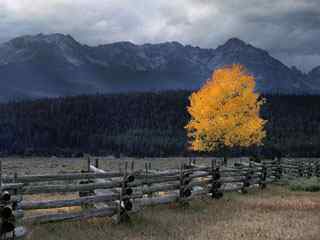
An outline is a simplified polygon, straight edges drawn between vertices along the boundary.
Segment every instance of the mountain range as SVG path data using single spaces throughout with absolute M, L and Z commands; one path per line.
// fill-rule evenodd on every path
M 267 51 L 255 47 L 237 38 L 230 39 L 222 45 L 214 49 L 206 49 L 182 44 L 178 42 L 168 42 L 156 44 L 149 44 L 137 45 L 130 42 L 119 42 L 95 46 L 90 46 L 79 43 L 71 36 L 57 33 L 46 35 L 42 34 L 17 37 L 7 42 L 0 44 L 0 101 L 16 100 L 20 99 L 65 96 L 83 94 L 124 92 L 135 91 L 154 91 L 172 89 L 197 89 L 208 79 L 216 68 L 235 63 L 243 64 L 256 78 L 257 86 L 257 91 L 264 93 L 307 94 L 315 94 L 320 93 L 320 66 L 307 73 L 303 73 L 295 67 L 290 68 L 278 60 L 269 55 Z

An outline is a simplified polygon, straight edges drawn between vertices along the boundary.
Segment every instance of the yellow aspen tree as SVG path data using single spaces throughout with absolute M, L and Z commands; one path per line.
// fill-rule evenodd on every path
M 260 112 L 260 108 L 265 99 L 261 99 L 259 94 L 255 92 L 255 78 L 247 72 L 243 65 L 234 65 L 218 69 L 213 73 L 211 79 L 207 81 L 201 89 L 190 96 L 190 105 L 187 109 L 192 118 L 185 127 L 188 133 L 191 150 L 198 151 L 210 152 L 236 146 L 241 147 L 247 147 L 253 145 L 261 145 L 263 139 L 266 135 L 264 128 L 266 121 L 259 116 Z

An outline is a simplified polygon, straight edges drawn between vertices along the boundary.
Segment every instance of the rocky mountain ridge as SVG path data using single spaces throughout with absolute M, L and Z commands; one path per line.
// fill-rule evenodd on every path
M 0 45 L 0 81 L 1 85 L 0 94 L 0 101 L 28 98 L 53 97 L 82 94 L 164 90 L 171 89 L 198 89 L 204 81 L 209 78 L 213 70 L 223 66 L 238 63 L 245 65 L 248 69 L 257 79 L 257 91 L 265 93 L 280 93 L 307 94 L 320 93 L 320 66 L 306 75 L 295 68 L 290 68 L 271 56 L 264 50 L 255 47 L 236 38 L 231 39 L 215 49 L 206 49 L 182 44 L 178 42 L 171 42 L 137 45 L 130 42 L 119 42 L 95 46 L 83 45 L 70 36 L 56 33 L 47 35 L 42 34 L 18 37 Z

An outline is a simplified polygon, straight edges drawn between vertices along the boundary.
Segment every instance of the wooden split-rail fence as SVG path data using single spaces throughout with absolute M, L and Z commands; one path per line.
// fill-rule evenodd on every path
M 177 169 L 159 170 L 152 170 L 147 162 L 144 170 L 134 170 L 134 162 L 125 162 L 124 170 L 118 171 L 101 170 L 97 159 L 92 166 L 89 157 L 86 169 L 78 173 L 43 175 L 5 176 L 2 170 L 0 160 L 0 186 L 1 190 L 0 203 L 0 239 L 16 239 L 26 237 L 27 231 L 25 225 L 31 226 L 34 224 L 85 219 L 96 217 L 112 217 L 118 222 L 124 221 L 129 218 L 131 213 L 141 210 L 145 206 L 174 203 L 186 206 L 190 200 L 203 195 L 217 200 L 222 197 L 224 192 L 238 191 L 245 194 L 250 188 L 256 187 L 265 188 L 267 184 L 293 178 L 302 177 L 320 176 L 320 160 L 297 161 L 287 159 L 265 160 L 259 162 L 249 161 L 241 163 L 237 163 L 232 167 L 223 166 L 212 159 L 210 167 L 199 165 L 193 160 Z M 25 195 L 46 194 L 65 194 L 69 192 L 70 199 L 48 200 L 26 200 Z M 72 211 L 58 212 L 46 212 L 39 214 L 29 213 L 33 210 L 66 208 L 67 207 L 75 207 Z

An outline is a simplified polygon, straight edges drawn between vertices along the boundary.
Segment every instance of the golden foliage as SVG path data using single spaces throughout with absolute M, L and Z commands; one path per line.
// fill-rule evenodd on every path
M 191 148 L 196 151 L 213 151 L 226 146 L 228 147 L 239 146 L 246 147 L 257 144 L 261 144 L 266 134 L 264 130 L 265 121 L 259 115 L 261 105 L 264 103 L 264 99 L 259 99 L 260 95 L 254 92 L 255 84 L 255 80 L 253 76 L 249 75 L 243 66 L 239 65 L 233 65 L 230 67 L 226 67 L 216 70 L 213 74 L 211 79 L 207 81 L 205 85 L 198 91 L 193 93 L 190 98 L 190 105 L 187 109 L 191 116 L 191 120 L 186 126 L 191 143 Z

